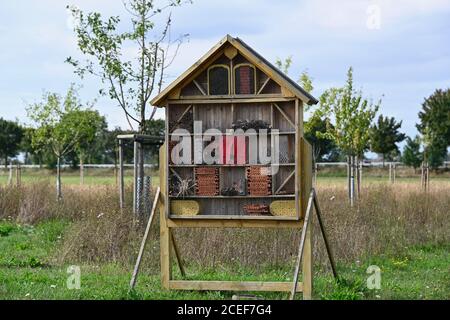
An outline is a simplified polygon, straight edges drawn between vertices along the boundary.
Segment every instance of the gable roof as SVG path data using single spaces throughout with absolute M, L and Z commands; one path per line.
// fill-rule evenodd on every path
M 249 46 L 245 42 L 238 38 L 234 38 L 229 35 L 227 35 L 213 47 L 201 58 L 164 89 L 164 90 L 151 100 L 151 104 L 158 106 L 163 102 L 172 91 L 180 85 L 200 68 L 204 65 L 207 64 L 212 57 L 228 44 L 236 48 L 241 55 L 258 67 L 279 85 L 286 88 L 294 94 L 297 98 L 310 105 L 318 103 L 318 100 L 315 98 L 284 73 Z

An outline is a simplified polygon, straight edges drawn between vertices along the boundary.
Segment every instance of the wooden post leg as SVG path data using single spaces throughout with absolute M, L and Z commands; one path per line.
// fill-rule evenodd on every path
M 312 275 L 313 270 L 312 266 L 313 262 L 312 249 L 312 218 L 307 227 L 306 236 L 304 244 L 302 264 L 303 289 L 303 300 L 312 300 L 313 280 L 313 273 Z
M 332 251 L 328 241 L 328 239 L 322 219 L 321 215 L 321 211 L 318 200 L 317 195 L 314 189 L 314 204 L 316 212 L 317 217 L 321 231 L 323 237 L 327 252 L 330 262 L 334 278 L 338 278 Z
M 182 263 L 181 256 L 180 256 L 178 247 L 175 240 L 173 232 L 171 232 L 171 241 L 172 245 L 175 255 L 182 277 L 185 277 L 186 274 L 185 273 L 184 267 Z
M 137 278 L 142 258 L 150 231 L 151 227 L 155 214 L 156 209 L 158 205 L 160 197 L 160 189 L 158 186 L 153 204 L 153 205 L 149 218 L 147 225 L 142 242 L 140 248 L 138 256 L 133 273 L 130 283 L 130 286 L 131 290 L 134 288 Z
M 165 209 L 164 205 L 160 205 L 160 242 L 161 264 L 161 284 L 164 289 L 169 289 L 169 282 L 171 278 L 170 247 L 171 230 L 167 225 L 165 214 Z
M 308 229 L 309 223 L 311 216 L 311 212 L 313 204 L 313 198 L 314 194 L 312 189 L 310 194 L 305 214 L 304 223 L 302 229 L 298 250 L 298 253 L 295 265 L 295 269 L 293 279 L 293 286 L 290 295 L 290 300 L 294 299 L 297 288 L 298 278 L 300 269 L 300 265 L 304 256 L 305 242 L 307 241 L 307 237 Z

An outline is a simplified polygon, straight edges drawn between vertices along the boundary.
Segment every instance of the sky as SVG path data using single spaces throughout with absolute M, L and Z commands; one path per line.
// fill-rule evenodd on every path
M 298 79 L 301 72 L 307 70 L 313 80 L 314 89 L 313 95 L 317 97 L 325 90 L 333 86 L 341 86 L 345 83 L 347 68 L 353 66 L 355 87 L 362 90 L 365 97 L 375 100 L 382 98 L 380 113 L 403 121 L 402 131 L 413 137 L 417 132 L 415 127 L 422 102 L 438 88 L 448 88 L 450 84 L 450 0 L 444 0 L 285 0 L 281 1 L 265 0 L 229 0 L 225 1 L 207 0 L 196 0 L 172 11 L 172 36 L 189 33 L 189 38 L 182 46 L 174 62 L 167 71 L 166 86 L 227 34 L 241 38 L 270 61 L 291 56 L 293 61 L 289 74 L 294 80 Z M 65 5 L 75 5 L 85 11 L 100 11 L 103 16 L 120 15 L 125 23 L 120 27 L 127 29 L 129 16 L 120 0 L 50 0 L 30 1 L 0 1 L 0 117 L 12 120 L 16 119 L 25 124 L 31 123 L 26 116 L 26 106 L 40 100 L 44 90 L 64 94 L 71 83 L 81 84 L 80 96 L 85 102 L 98 99 L 95 108 L 105 115 L 111 128 L 117 126 L 128 128 L 123 113 L 116 103 L 105 97 L 98 98 L 99 81 L 92 78 L 82 80 L 73 73 L 73 68 L 63 61 L 69 56 L 80 57 L 73 29 L 73 21 Z M 162 118 L 162 111 L 156 115 Z

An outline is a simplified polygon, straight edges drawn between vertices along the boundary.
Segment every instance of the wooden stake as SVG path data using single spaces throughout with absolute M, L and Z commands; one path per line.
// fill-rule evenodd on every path
M 171 241 L 172 245 L 175 255 L 182 277 L 185 277 L 186 275 L 182 262 L 181 257 L 179 253 L 178 247 L 175 240 L 173 233 L 172 231 L 171 236 Z
M 293 286 L 291 292 L 290 296 L 290 300 L 294 299 L 297 288 L 300 266 L 302 259 L 305 241 L 306 239 L 310 216 L 313 202 L 313 198 L 314 194 L 313 191 L 311 191 L 305 215 L 304 223 L 301 234 L 298 252 L 297 258 L 295 266 Z
M 319 224 L 325 244 L 327 252 L 330 262 L 334 278 L 338 278 L 337 273 L 333 256 L 331 248 L 329 244 L 328 239 L 322 219 L 321 215 L 321 211 L 318 200 L 317 195 L 314 189 L 313 188 L 314 198 L 313 196 L 314 204 Z
M 160 189 L 158 186 L 156 193 L 152 208 L 147 225 L 141 244 L 137 260 L 134 269 L 130 283 L 130 290 L 134 289 L 138 274 L 143 254 L 147 241 L 157 206 L 160 199 Z
M 119 141 L 119 194 L 120 208 L 123 209 L 124 207 L 124 162 L 123 155 L 124 157 L 123 150 L 123 142 L 121 138 Z
M 319 224 L 324 241 L 334 277 L 338 277 L 332 252 L 321 216 L 321 212 L 314 187 L 311 191 L 305 215 L 304 225 L 302 231 L 300 241 L 299 249 L 295 266 L 293 286 L 290 295 L 290 300 L 293 300 L 297 291 L 298 275 L 302 258 L 304 259 L 303 264 L 303 299 L 311 299 L 312 293 L 312 269 L 311 244 L 311 230 L 307 230 L 312 227 L 310 226 L 311 214 L 313 207 L 313 203 L 318 218 Z M 304 254 L 305 251 L 308 254 Z

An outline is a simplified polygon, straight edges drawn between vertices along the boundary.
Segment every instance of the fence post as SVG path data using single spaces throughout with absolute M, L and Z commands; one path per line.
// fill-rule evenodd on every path
M 12 185 L 13 181 L 12 183 L 13 176 L 12 178 L 13 174 L 12 161 L 10 161 L 9 168 L 9 174 L 8 181 L 8 185 Z

